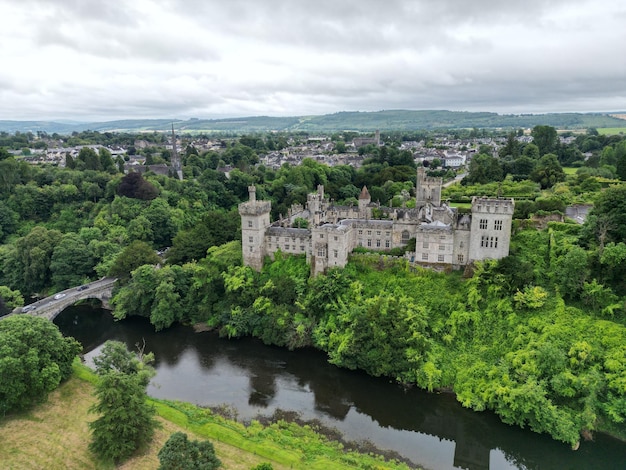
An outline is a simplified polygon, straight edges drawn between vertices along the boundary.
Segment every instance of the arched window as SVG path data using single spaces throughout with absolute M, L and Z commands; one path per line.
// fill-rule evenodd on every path
M 405 229 L 402 233 L 402 242 L 408 242 L 410 238 L 410 235 L 408 231 L 406 230 Z

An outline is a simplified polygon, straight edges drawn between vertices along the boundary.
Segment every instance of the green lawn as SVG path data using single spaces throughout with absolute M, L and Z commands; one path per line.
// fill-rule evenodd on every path
M 611 128 L 598 128 L 597 130 L 599 134 L 604 135 L 609 135 L 626 134 L 626 127 L 615 127 Z

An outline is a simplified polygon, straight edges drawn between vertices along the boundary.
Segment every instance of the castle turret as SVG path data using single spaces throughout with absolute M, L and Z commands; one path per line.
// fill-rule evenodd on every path
M 266 254 L 265 245 L 265 234 L 270 225 L 270 221 L 271 201 L 256 201 L 256 190 L 255 186 L 248 186 L 249 201 L 239 204 L 238 209 L 241 217 L 242 237 L 242 252 L 244 265 L 249 266 L 258 271 L 262 269 L 264 258 Z
M 371 197 L 369 192 L 366 186 L 363 186 L 362 190 L 359 196 L 358 202 L 359 212 L 359 217 L 364 218 L 369 218 L 370 216 L 369 212 L 368 207 L 371 202 Z
M 509 251 L 514 203 L 514 199 L 501 199 L 474 197 L 472 201 L 472 215 L 470 231 L 470 237 L 469 260 L 499 259 L 508 256 Z
M 424 167 L 419 167 L 417 171 L 416 190 L 416 207 L 419 208 L 429 203 L 437 207 L 441 205 L 441 198 L 442 178 L 426 176 Z

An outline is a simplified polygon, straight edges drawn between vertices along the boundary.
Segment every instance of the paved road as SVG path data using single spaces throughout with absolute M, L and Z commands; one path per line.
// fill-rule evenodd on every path
M 454 179 L 443 184 L 442 187 L 448 187 L 452 185 L 460 182 L 467 174 L 468 173 L 464 173 L 457 175 Z

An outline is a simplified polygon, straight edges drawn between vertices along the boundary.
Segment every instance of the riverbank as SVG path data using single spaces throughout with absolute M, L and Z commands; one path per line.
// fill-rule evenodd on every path
M 246 426 L 218 415 L 209 410 L 185 403 L 160 400 L 150 400 L 156 409 L 161 428 L 157 430 L 149 447 L 140 451 L 119 468 L 130 470 L 155 469 L 159 464 L 157 453 L 172 433 L 178 431 L 186 432 L 191 439 L 209 439 L 214 445 L 218 456 L 226 469 L 249 469 L 262 462 L 270 462 L 275 469 L 299 468 L 316 469 L 372 468 L 389 469 L 408 469 L 407 465 L 396 462 L 387 462 L 381 457 L 344 450 L 343 445 L 313 431 L 310 426 L 302 426 L 282 420 L 265 425 L 255 421 Z M 76 364 L 74 376 L 51 394 L 47 402 L 25 413 L 3 418 L 0 422 L 0 461 L 6 469 L 37 468 L 94 469 L 107 469 L 116 467 L 96 460 L 87 448 L 90 438 L 87 423 L 96 418 L 87 411 L 95 401 L 92 384 L 96 377 L 87 367 Z

